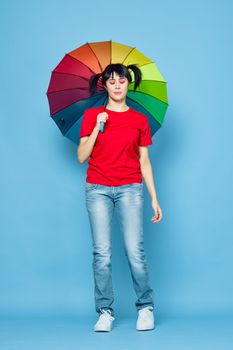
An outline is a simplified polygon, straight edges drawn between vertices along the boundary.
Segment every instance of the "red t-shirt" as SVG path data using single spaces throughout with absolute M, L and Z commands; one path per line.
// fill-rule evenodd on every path
M 92 152 L 88 161 L 88 165 L 86 181 L 92 183 L 115 186 L 133 183 L 142 183 L 142 176 L 139 159 L 139 146 L 146 146 L 152 144 L 151 132 L 147 116 L 130 107 L 127 111 L 119 112 L 113 111 L 106 108 L 105 110 L 108 114 L 108 118 L 104 125 L 104 131 L 98 133 Z M 97 114 L 104 111 L 104 106 L 92 107 L 85 110 L 82 121 L 80 131 L 80 138 L 91 134 L 96 124 Z

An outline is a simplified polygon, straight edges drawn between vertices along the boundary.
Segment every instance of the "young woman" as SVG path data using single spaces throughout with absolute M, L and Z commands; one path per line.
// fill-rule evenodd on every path
M 133 71 L 135 79 L 134 90 L 139 86 L 141 79 L 141 70 L 135 65 L 109 64 L 102 73 L 93 75 L 88 83 L 91 95 L 95 94 L 99 78 L 108 95 L 108 102 L 106 106 L 93 107 L 86 109 L 82 121 L 80 132 L 80 143 L 77 150 L 78 159 L 83 164 L 89 157 L 85 191 L 86 205 L 89 217 L 93 246 L 93 268 L 95 287 L 94 291 L 96 311 L 100 316 L 94 327 L 94 331 L 110 331 L 115 317 L 113 306 L 114 297 L 112 285 L 111 250 L 111 220 L 115 208 L 119 216 L 120 227 L 123 234 L 125 252 L 131 273 L 133 284 L 137 297 L 135 304 L 138 314 L 136 325 L 136 330 L 146 330 L 154 328 L 153 301 L 153 291 L 150 286 L 148 272 L 143 243 L 143 202 L 144 202 L 142 177 L 143 177 L 151 197 L 153 210 L 155 214 L 151 219 L 154 223 L 162 220 L 162 212 L 157 199 L 152 169 L 148 154 L 148 145 L 152 144 L 150 129 L 147 116 L 126 105 L 126 97 L 129 85 L 132 80 L 129 69 Z M 104 122 L 104 131 L 100 131 L 100 122 Z

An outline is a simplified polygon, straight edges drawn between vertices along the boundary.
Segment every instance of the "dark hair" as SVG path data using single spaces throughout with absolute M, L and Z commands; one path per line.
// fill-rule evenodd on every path
M 114 63 L 116 64 L 110 64 L 106 67 L 102 73 L 98 73 L 91 76 L 89 80 L 89 91 L 91 95 L 95 94 L 97 88 L 97 84 L 100 77 L 102 78 L 101 83 L 102 81 L 102 85 L 106 86 L 106 81 L 110 78 L 108 77 L 113 76 L 113 72 L 116 72 L 119 76 L 124 77 L 126 77 L 130 84 L 132 80 L 131 74 L 129 72 L 129 68 L 133 71 L 135 79 L 134 86 L 134 90 L 136 90 L 140 83 L 142 79 L 142 74 L 140 68 L 138 68 L 136 64 L 131 64 L 127 66 L 124 65 L 119 63 Z

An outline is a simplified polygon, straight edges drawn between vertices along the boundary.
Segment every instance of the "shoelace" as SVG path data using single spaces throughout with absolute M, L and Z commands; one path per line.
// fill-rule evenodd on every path
M 112 316 L 111 313 L 111 311 L 109 310 L 102 309 L 101 312 L 102 315 L 105 316 L 108 314 L 111 316 Z

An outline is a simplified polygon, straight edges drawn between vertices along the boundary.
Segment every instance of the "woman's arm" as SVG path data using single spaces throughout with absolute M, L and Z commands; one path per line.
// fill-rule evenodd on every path
M 105 123 L 108 118 L 108 116 L 107 112 L 102 112 L 97 115 L 96 124 L 92 131 L 92 133 L 88 136 L 84 136 L 80 138 L 80 143 L 77 149 L 77 154 L 78 160 L 82 163 L 84 163 L 89 157 L 92 151 L 97 137 L 100 129 L 100 124 L 102 120 Z
M 93 129 L 92 134 L 91 132 L 90 136 L 85 136 L 80 138 L 80 142 L 78 147 L 77 150 L 77 156 L 80 163 L 84 163 L 89 157 L 93 149 L 97 136 L 99 132 L 99 129 L 96 125 Z
M 150 195 L 152 200 L 152 206 L 155 212 L 155 216 L 154 216 L 150 219 L 154 222 L 159 222 L 162 218 L 162 211 L 159 205 L 157 198 L 156 192 L 153 175 L 153 172 L 151 164 L 148 153 L 148 146 L 139 146 L 140 156 L 139 158 L 141 171 Z

